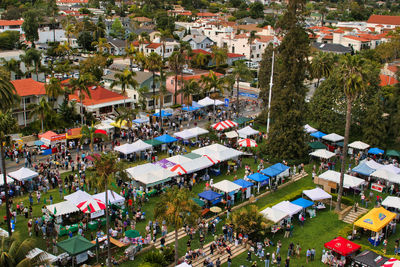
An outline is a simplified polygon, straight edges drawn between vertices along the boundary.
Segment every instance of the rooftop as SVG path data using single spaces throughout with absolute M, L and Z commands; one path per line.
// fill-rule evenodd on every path
M 396 16 L 380 15 L 371 15 L 368 20 L 367 23 L 379 24 L 394 25 L 400 25 L 400 16 Z
M 89 88 L 91 96 L 90 98 L 87 94 L 88 93 L 83 93 L 83 100 L 82 102 L 84 106 L 91 106 L 99 104 L 129 99 L 129 97 L 126 97 L 115 92 L 108 90 L 101 86 L 91 86 Z M 75 92 L 74 94 L 69 95 L 69 100 L 74 100 L 78 102 L 80 102 L 79 95 Z
M 41 95 L 46 95 L 45 84 L 34 80 L 31 78 L 27 79 L 15 80 L 11 81 L 11 82 L 14 86 L 18 95 L 22 97 L 24 96 Z

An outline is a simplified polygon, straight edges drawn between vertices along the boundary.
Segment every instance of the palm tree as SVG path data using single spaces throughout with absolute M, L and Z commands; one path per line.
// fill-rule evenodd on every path
M 233 224 L 236 232 L 249 235 L 252 238 L 258 236 L 263 235 L 269 224 L 267 220 L 258 210 L 257 205 L 251 205 L 232 212 L 227 221 L 228 224 Z
M 237 63 L 233 66 L 232 75 L 236 81 L 237 91 L 237 102 L 236 106 L 238 115 L 239 115 L 239 84 L 240 80 L 244 80 L 247 81 L 251 80 L 252 76 L 252 74 L 250 70 L 247 66 L 243 61 L 234 62 Z
M 154 217 L 161 221 L 165 221 L 168 226 L 174 228 L 175 234 L 175 265 L 178 261 L 178 232 L 180 228 L 187 224 L 192 226 L 200 215 L 200 207 L 193 201 L 188 189 L 180 189 L 175 186 L 173 188 L 169 189 L 163 194 L 162 194 L 159 203 L 158 201 L 154 210 Z
M 189 80 L 184 82 L 183 86 L 179 91 L 183 96 L 184 99 L 187 99 L 186 104 L 188 107 L 190 103 L 190 97 L 193 95 L 198 93 L 200 89 L 200 85 L 199 84 L 196 80 L 192 79 Z
M 252 61 L 252 46 L 254 41 L 260 37 L 255 34 L 258 32 L 254 31 L 251 31 L 249 36 L 248 39 L 248 43 L 250 50 L 249 57 L 250 55 L 250 61 Z
M 92 45 L 96 47 L 99 54 L 103 54 L 105 50 L 106 48 L 109 54 L 110 51 L 110 47 L 111 48 L 110 44 L 108 43 L 106 38 L 99 38 L 98 41 L 96 41 L 92 42 Z
M 0 266 L 9 267 L 38 266 L 46 263 L 44 256 L 44 252 L 39 253 L 38 255 L 31 259 L 26 257 L 31 250 L 35 248 L 35 243 L 33 239 L 23 239 L 17 232 L 13 237 L 3 238 L 1 240 L 1 245 Z
M 205 54 L 201 53 L 200 53 L 196 54 L 196 55 L 194 59 L 195 64 L 200 67 L 206 67 L 208 64 L 209 60 L 209 56 Z
M 110 238 L 109 234 L 110 224 L 108 206 L 109 205 L 108 196 L 108 186 L 111 182 L 115 180 L 115 175 L 118 173 L 123 173 L 124 167 L 120 165 L 123 163 L 118 160 L 118 155 L 112 151 L 107 153 L 102 153 L 99 157 L 95 157 L 94 166 L 95 166 L 94 170 L 93 175 L 89 176 L 89 182 L 99 191 L 104 189 L 106 193 L 105 198 L 105 202 L 106 207 L 105 211 L 106 217 L 106 227 L 107 241 L 110 245 Z M 111 260 L 111 255 L 110 246 L 107 246 L 107 262 L 109 267 L 113 266 L 112 265 Z
M 26 67 L 28 70 L 28 72 L 31 72 L 30 67 L 33 66 L 35 71 L 37 81 L 39 80 L 38 77 L 39 70 L 41 67 L 42 53 L 34 48 L 29 48 L 31 49 L 26 50 L 24 55 L 21 55 L 20 57 L 23 63 L 24 62 L 26 66 Z
M 89 86 L 93 84 L 94 80 L 93 76 L 88 73 L 84 73 L 86 74 L 80 74 L 79 78 L 78 79 L 72 78 L 70 79 L 69 83 L 71 87 L 71 91 L 75 92 L 76 91 L 78 92 L 79 98 L 80 106 L 81 124 L 83 124 L 83 104 L 84 94 L 85 92 L 90 99 L 91 95 L 91 92 L 90 94 Z
M 30 104 L 27 109 L 31 109 L 31 111 L 29 115 L 30 118 L 35 117 L 37 116 L 38 118 L 41 122 L 41 132 L 44 132 L 44 121 L 54 112 L 48 101 L 43 97 L 42 97 L 39 102 L 39 104 Z
M 153 109 L 155 109 L 155 90 L 156 84 L 155 73 L 156 71 L 160 71 L 163 66 L 162 58 L 156 53 L 155 52 L 151 52 L 146 58 L 146 68 L 150 71 L 152 72 L 153 76 L 152 88 L 153 92 Z
M 123 107 L 120 107 L 116 109 L 117 115 L 115 119 L 116 123 L 122 125 L 123 121 L 126 121 L 126 125 L 128 128 L 132 128 L 133 124 L 133 120 L 137 118 L 136 117 L 137 112 L 135 109 Z
M 144 68 L 146 65 L 146 57 L 144 53 L 142 52 L 136 52 L 135 56 L 134 57 L 134 62 L 139 65 L 141 69 L 145 69 Z
M 14 86 L 6 75 L 0 75 L 0 101 L 1 105 L 0 106 L 0 110 L 7 110 L 11 108 L 18 98 L 19 98 L 17 94 Z
M 312 59 L 311 66 L 311 73 L 312 77 L 317 79 L 317 88 L 319 85 L 320 79 L 324 77 L 328 77 L 331 71 L 334 64 L 334 57 L 329 53 L 318 52 Z
M 133 78 L 137 74 L 133 72 L 128 69 L 126 69 L 121 73 L 117 73 L 113 76 L 117 79 L 112 82 L 110 87 L 112 88 L 119 85 L 121 88 L 121 92 L 123 96 L 126 96 L 126 90 L 130 88 L 130 87 L 134 89 L 139 85 L 137 81 Z M 125 99 L 124 97 L 124 107 L 126 106 Z
M 1 60 L 3 64 L 2 66 L 9 72 L 11 73 L 11 72 L 15 73 L 16 76 L 23 76 L 23 72 L 22 72 L 20 67 L 21 61 L 19 60 L 13 59 L 13 58 L 9 60 L 8 61 L 3 58 Z
M 63 86 L 62 88 L 60 80 L 54 77 L 51 77 L 48 84 L 45 85 L 45 88 L 47 96 L 49 97 L 53 107 L 54 107 L 54 104 L 57 100 L 58 96 L 63 95 L 64 93 Z
M 341 59 L 339 63 L 339 68 L 338 70 L 341 76 L 341 84 L 343 84 L 343 88 L 347 103 L 346 111 L 346 115 L 345 134 L 343 144 L 341 167 L 340 179 L 338 195 L 337 199 L 336 210 L 340 211 L 341 206 L 341 202 L 343 191 L 343 187 L 345 168 L 350 130 L 351 120 L 351 115 L 352 105 L 355 100 L 362 91 L 364 91 L 367 84 L 367 63 L 361 56 L 357 55 L 353 56 L 349 55 L 344 55 Z
M 74 30 L 76 23 L 77 23 L 76 18 L 70 15 L 69 15 L 65 17 L 66 18 L 62 20 L 61 23 L 64 29 L 66 34 L 67 40 L 69 46 L 71 45 L 70 40 L 71 35 L 73 35 L 75 31 Z
M 222 94 L 224 93 L 225 83 L 224 79 L 220 79 L 211 69 L 208 75 L 209 76 L 202 76 L 202 85 L 203 83 L 205 93 L 210 95 L 211 91 L 212 92 L 215 94 Z M 214 96 L 214 114 L 215 112 L 215 102 L 216 96 Z
M 161 128 L 163 127 L 163 123 L 162 112 L 164 100 L 164 96 L 168 91 L 166 87 L 166 78 L 162 69 L 160 71 L 160 76 L 155 80 L 160 83 L 159 90 L 159 95 L 156 97 L 159 99 L 160 111 L 159 110 L 160 118 Z
M 150 37 L 148 33 L 147 32 L 143 32 L 140 34 L 139 43 L 140 51 L 143 52 L 144 52 L 144 47 L 143 49 L 144 44 L 149 43 L 150 41 Z
M 95 123 L 92 123 L 91 127 L 84 125 L 81 128 L 81 141 L 83 144 L 83 141 L 88 140 L 90 141 L 90 145 L 89 146 L 92 153 L 93 153 L 93 148 L 94 140 L 97 139 L 106 140 L 108 139 L 106 135 L 98 133 L 96 133 Z
M 4 188 L 5 196 L 6 207 L 7 225 L 7 229 L 10 237 L 12 235 L 11 224 L 10 208 L 9 201 L 9 193 L 7 181 L 7 176 L 4 156 L 5 154 L 4 150 L 4 146 L 6 143 L 10 143 L 10 138 L 9 134 L 13 133 L 16 128 L 17 130 L 17 124 L 16 120 L 12 115 L 11 111 L 4 111 L 4 107 L 1 107 L 0 116 L 0 157 L 2 166 L 1 166 L 3 177 Z
M 162 44 L 163 51 L 162 52 L 162 59 L 164 62 L 165 56 L 164 58 L 166 46 L 166 40 L 169 38 L 173 38 L 173 36 L 170 31 L 169 29 L 163 30 L 164 29 L 159 29 L 159 34 L 158 32 L 155 36 L 159 37 Z
M 133 60 L 134 62 L 137 51 L 134 45 L 131 43 L 130 45 L 125 47 L 125 53 L 124 58 L 129 58 L 130 62 L 130 68 L 132 71 L 133 64 Z
M 175 87 L 174 92 L 174 105 L 178 104 L 177 103 L 177 91 L 178 79 L 178 75 L 182 73 L 181 72 L 183 68 L 183 55 L 178 51 L 174 51 L 170 57 L 169 56 L 168 62 L 169 68 L 174 72 L 175 78 L 174 83 Z
M 220 65 L 225 64 L 228 57 L 227 56 L 227 49 L 225 48 L 221 48 L 215 45 L 215 46 L 212 47 L 212 57 L 214 62 L 216 66 L 217 69 Z
M 144 110 L 146 109 L 146 98 L 145 94 L 148 93 L 149 89 L 147 86 L 143 86 L 137 89 L 138 96 L 138 100 L 137 104 L 139 109 Z

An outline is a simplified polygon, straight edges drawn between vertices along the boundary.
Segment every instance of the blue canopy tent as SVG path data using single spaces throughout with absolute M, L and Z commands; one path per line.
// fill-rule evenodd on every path
M 303 198 L 299 198 L 295 200 L 290 203 L 300 206 L 304 208 L 307 208 L 313 205 L 314 203 L 311 201 Z
M 45 145 L 44 144 L 44 142 L 40 140 L 38 140 L 34 142 L 34 145 L 39 146 Z
M 319 131 L 315 132 L 310 134 L 311 136 L 319 139 L 326 135 L 326 134 Z
M 282 171 L 277 169 L 272 167 L 273 166 L 269 167 L 265 169 L 261 170 L 261 173 L 270 177 L 274 177 L 278 175 L 284 171 Z
M 133 123 L 138 124 L 146 123 L 149 122 L 149 118 L 145 117 L 147 118 L 140 118 L 133 120 Z
M 211 190 L 208 190 L 198 194 L 199 197 L 212 202 L 213 205 L 219 203 L 221 201 L 221 197 L 224 195 L 218 193 Z
M 377 148 L 370 148 L 368 151 L 369 154 L 373 154 L 375 155 L 380 154 L 384 154 L 384 150 Z
M 194 111 L 199 109 L 199 107 L 190 106 L 186 106 L 181 109 L 184 111 L 188 111 L 189 112 Z
M 167 112 L 163 110 L 161 112 L 161 117 L 168 117 L 172 116 L 172 114 Z M 160 117 L 160 112 L 156 112 L 158 113 L 155 113 L 151 116 Z
M 290 168 L 290 167 L 287 166 L 281 163 L 277 163 L 269 167 L 272 168 L 276 169 L 278 170 L 282 172 L 283 172 Z
M 252 182 L 247 181 L 243 179 L 239 179 L 232 182 L 242 187 L 243 188 L 248 188 L 254 185 Z
M 179 140 L 167 134 L 164 134 L 164 135 L 154 138 L 154 139 L 164 143 L 171 143 L 176 141 Z
M 363 163 L 359 165 L 352 169 L 352 171 L 356 172 L 362 175 L 368 176 L 374 172 L 376 171 L 376 170 L 370 167 L 365 163 Z
M 200 108 L 204 107 L 203 106 L 199 104 L 195 101 L 192 101 L 192 107 Z
M 270 179 L 271 178 L 263 174 L 259 173 L 254 173 L 250 175 L 249 174 L 248 178 L 258 183 L 257 191 L 259 192 L 260 187 L 269 184 Z

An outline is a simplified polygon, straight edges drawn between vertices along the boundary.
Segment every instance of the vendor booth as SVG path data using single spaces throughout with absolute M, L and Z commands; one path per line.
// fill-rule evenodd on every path
M 57 256 L 55 256 L 39 248 L 34 248 L 27 253 L 26 258 L 33 260 L 34 259 L 38 257 L 40 257 L 41 260 L 51 264 L 55 263 L 57 259 Z M 33 262 L 35 262 L 34 260 Z
M 137 140 L 136 142 L 132 143 L 127 143 L 120 146 L 118 146 L 114 147 L 114 150 L 126 155 L 139 152 L 142 151 L 147 150 L 152 148 L 152 145 L 148 144 L 141 140 Z
M 283 201 L 273 206 L 272 208 L 275 209 L 279 210 L 289 215 L 290 216 L 292 216 L 298 213 L 303 209 L 302 207 L 292 203 L 288 201 Z
M 359 150 L 364 150 L 369 148 L 370 146 L 367 144 L 363 142 L 359 141 L 356 141 L 351 143 L 348 145 L 351 149 L 352 148 Z
M 237 123 L 230 120 L 226 120 L 224 121 L 223 121 L 216 123 L 210 126 L 215 130 L 220 131 L 222 131 L 235 127 L 239 126 L 238 125 Z
M 208 158 L 206 157 L 201 157 L 191 160 L 183 162 L 185 163 L 175 165 L 175 166 L 169 168 L 170 171 L 178 173 L 180 175 L 193 173 L 210 167 L 215 164 Z
M 309 135 L 315 138 L 319 139 L 326 135 L 326 134 L 319 131 L 315 131 L 317 132 L 313 132 Z
M 385 180 L 390 182 L 393 183 L 399 184 L 400 182 L 400 175 L 387 170 L 386 171 L 383 167 L 379 169 L 372 173 L 371 174 L 370 176 Z
M 193 132 L 188 129 L 178 132 L 174 133 L 174 136 L 181 139 L 186 140 L 197 137 L 197 135 Z
M 34 178 L 38 177 L 39 175 L 37 172 L 33 171 L 30 169 L 23 167 L 18 170 L 13 172 L 9 172 L 8 175 L 10 177 L 20 182 L 31 180 Z
M 322 159 L 329 159 L 336 155 L 336 154 L 325 149 L 318 149 L 313 152 L 309 153 L 310 156 L 316 157 Z
M 220 202 L 222 197 L 222 194 L 220 194 L 211 190 L 207 190 L 207 191 L 202 192 L 198 194 L 199 198 L 210 202 L 212 204 L 207 206 L 210 206 L 216 204 Z
M 247 138 L 246 139 L 242 139 L 238 141 L 238 145 L 241 147 L 256 147 L 258 146 L 255 140 Z
M 75 257 L 77 265 L 83 262 L 85 262 L 88 258 L 88 256 L 87 251 L 95 247 L 95 244 L 92 244 L 90 241 L 83 237 L 79 235 L 78 235 L 71 238 L 58 242 L 57 245 L 59 247 L 68 253 L 68 255 L 72 257 L 72 264 L 70 265 L 74 266 L 75 261 L 73 258 Z
M 232 182 L 240 186 L 241 186 L 242 193 L 245 198 L 250 198 L 251 194 L 251 187 L 255 185 L 251 182 L 243 179 L 239 179 Z
M 39 139 L 47 146 L 52 146 L 58 143 L 65 143 L 66 141 L 66 134 L 58 134 L 54 132 L 50 131 L 48 131 L 46 132 L 38 135 Z
M 366 250 L 364 250 L 364 251 L 357 255 L 353 257 L 353 260 L 351 266 L 354 267 L 379 267 L 385 264 L 389 259 L 376 253 L 372 251 Z
M 188 130 L 197 136 L 209 133 L 209 131 L 205 129 L 199 127 L 196 127 L 188 129 Z
M 163 134 L 165 135 L 159 136 L 155 138 L 154 139 L 161 142 L 165 144 L 168 143 L 176 142 L 177 140 L 177 139 L 167 134 Z
M 360 164 L 364 163 L 368 165 L 371 168 L 377 170 L 383 167 L 383 164 L 378 163 L 372 159 L 365 159 L 361 161 L 360 160 Z
M 381 202 L 382 206 L 391 208 L 400 210 L 400 198 L 398 197 L 391 196 L 387 196 L 383 202 L 382 203 Z
M 326 150 L 326 145 L 318 141 L 314 141 L 316 142 L 309 142 L 308 145 L 311 149 L 315 150 L 320 149 Z
M 193 160 L 189 158 L 182 155 L 177 155 L 167 158 L 167 160 L 176 164 L 181 164 L 192 161 Z
M 231 139 L 238 138 L 239 136 L 236 130 L 231 130 L 233 131 L 226 132 L 224 133 L 226 137 L 226 138 Z
M 306 209 L 313 206 L 315 204 L 311 201 L 303 198 L 299 198 L 295 200 L 291 202 L 291 203 L 302 207 L 304 211 L 306 211 L 309 215 L 310 218 L 312 218 L 316 216 L 316 210 L 314 208 Z
M 277 223 L 290 216 L 289 214 L 284 211 L 281 210 L 268 207 L 260 212 L 266 219 L 275 223 Z
M 192 151 L 192 153 L 193 153 L 201 155 L 206 155 L 210 157 L 210 158 L 218 161 L 221 162 L 235 158 L 236 158 L 243 154 L 244 153 L 240 151 L 235 149 L 229 148 L 219 144 L 211 144 L 213 145 L 206 146 Z
M 305 190 L 304 189 L 303 194 L 309 198 L 313 201 L 319 201 L 327 199 L 330 199 L 330 207 L 332 207 L 332 196 L 328 193 L 322 189 L 317 187 L 317 188 L 309 190 Z M 325 205 L 322 203 L 318 203 L 317 208 L 317 209 L 321 209 L 325 208 Z
M 219 182 L 212 185 L 211 187 L 225 193 L 230 194 L 234 193 L 242 188 L 238 185 L 228 180 L 223 180 Z
M 159 184 L 162 184 L 171 180 L 171 178 L 176 176 L 179 174 L 170 171 L 170 170 L 165 169 L 157 165 L 152 164 L 150 164 L 154 166 L 154 169 L 150 171 L 146 172 L 137 173 L 130 171 L 128 173 L 132 178 L 134 180 L 139 183 L 144 185 L 147 188 L 155 186 Z
M 376 148 L 371 148 L 368 150 L 368 154 L 378 155 L 380 154 L 384 154 L 384 150 L 380 149 L 375 147 Z
M 350 259 L 346 259 L 346 257 L 350 256 L 360 250 L 361 246 L 344 238 L 340 236 L 324 244 L 325 247 L 330 250 L 342 256 L 342 257 L 343 258 L 339 259 L 342 263 L 341 267 L 342 266 L 347 266 L 346 263 L 348 264 L 350 263 Z M 325 258 L 323 254 L 323 263 L 327 264 L 328 263 L 326 257 Z M 326 262 L 324 262 L 324 257 L 325 259 Z
M 125 198 L 122 196 L 111 190 L 108 190 L 108 200 L 109 204 L 121 206 L 124 206 Z M 103 202 L 104 203 L 106 203 L 106 194 L 107 193 L 103 192 L 93 195 L 94 200 L 95 199 L 97 199 Z
M 66 139 L 72 140 L 73 139 L 80 139 L 82 136 L 81 132 L 81 128 L 79 127 L 80 128 L 76 128 L 68 129 L 66 133 Z
M 46 208 L 50 214 L 56 218 L 56 223 L 62 223 L 62 216 L 65 215 L 81 211 L 75 205 L 68 201 L 64 201 L 55 204 L 49 205 L 46 206 Z
M 322 139 L 323 139 L 330 142 L 335 143 L 336 143 L 340 141 L 344 140 L 344 137 L 335 133 L 330 133 L 332 134 L 328 134 L 322 137 Z
M 371 244 L 377 247 L 383 239 L 384 235 L 381 230 L 388 225 L 396 216 L 396 214 L 391 212 L 381 207 L 378 208 L 375 208 L 371 210 L 366 214 L 354 223 L 354 226 L 360 227 L 370 231 L 376 233 L 376 234 L 368 239 Z
M 372 168 L 365 162 L 360 164 L 359 165 L 352 169 L 352 171 L 365 176 L 369 176 L 374 172 L 377 170 Z
M 257 192 L 259 192 L 260 188 L 260 187 L 264 186 L 269 185 L 270 179 L 271 178 L 267 176 L 260 173 L 254 173 L 250 175 L 249 174 L 248 179 L 249 179 L 253 181 L 257 182 Z
M 69 195 L 64 196 L 64 199 L 68 201 L 74 205 L 76 205 L 84 201 L 86 201 L 93 198 L 92 197 L 92 196 L 86 192 L 81 190 L 79 190 Z
M 319 180 L 322 179 L 326 181 L 332 182 L 336 185 L 335 186 L 339 184 L 340 182 L 340 173 L 335 171 L 329 170 L 319 175 L 315 181 L 316 183 L 324 185 L 324 188 L 328 191 L 328 193 L 332 186 L 328 186 Z M 366 183 L 365 180 L 349 175 L 345 174 L 344 177 L 344 182 L 343 184 L 345 189 L 353 188 L 357 188 Z
M 255 130 L 249 126 L 247 126 L 243 128 L 238 130 L 239 137 L 244 138 L 248 138 L 246 137 L 251 136 L 259 134 L 259 131 Z
M 104 202 L 97 199 L 91 198 L 91 199 L 84 201 L 81 202 L 76 205 L 77 207 L 78 208 L 84 213 L 90 214 L 90 217 L 93 219 L 101 216 L 104 215 L 104 211 L 106 208 L 106 206 Z

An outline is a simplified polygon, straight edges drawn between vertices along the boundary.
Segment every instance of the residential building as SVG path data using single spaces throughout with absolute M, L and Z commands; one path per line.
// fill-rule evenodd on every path
M 325 52 L 337 54 L 345 54 L 352 53 L 353 51 L 353 49 L 351 47 L 342 45 L 340 44 L 326 43 L 315 42 L 311 44 L 314 48 L 322 52 Z
M 110 48 L 105 48 L 110 51 L 109 52 L 110 54 L 118 56 L 125 55 L 125 52 L 126 42 L 127 41 L 116 38 L 109 38 L 111 37 L 107 38 L 107 42 L 110 46 Z
M 22 27 L 23 21 L 24 20 L 0 20 L 0 32 L 9 31 L 18 31 L 21 35 L 23 32 Z
M 66 6 L 71 7 L 78 4 L 86 4 L 84 5 L 88 4 L 88 0 L 58 0 L 56 1 L 57 5 L 62 6 Z
M 400 16 L 377 15 L 376 15 L 375 14 L 371 15 L 367 21 L 368 28 L 369 27 L 373 27 L 380 26 L 384 28 L 394 29 L 400 26 Z
M 32 78 L 37 81 L 44 82 L 45 80 L 45 76 L 43 72 L 39 72 L 37 77 L 35 72 L 29 73 L 27 68 L 26 67 L 24 62 L 20 62 L 19 66 L 22 74 L 24 75 L 20 76 L 17 73 L 11 72 L 11 80 L 17 80 L 27 78 Z M 6 51 L 0 52 L 0 58 L 6 61 L 8 61 L 12 59 L 20 61 L 21 59 L 20 57 L 25 54 L 25 51 L 21 50 L 9 50 L 11 51 Z M 0 62 L 0 65 L 2 65 L 2 62 Z
M 208 37 L 204 35 L 186 35 L 182 40 L 189 43 L 192 49 L 202 49 L 208 51 L 210 51 L 212 46 L 216 43 Z

